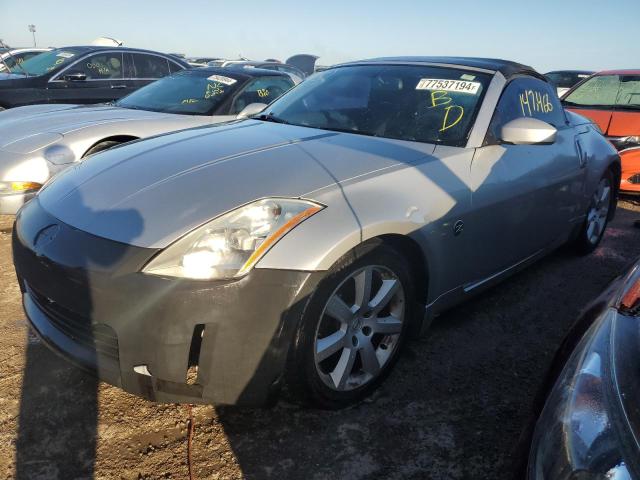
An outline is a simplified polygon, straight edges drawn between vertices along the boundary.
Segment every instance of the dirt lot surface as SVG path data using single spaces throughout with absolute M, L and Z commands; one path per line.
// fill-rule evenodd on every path
M 640 215 L 640 206 L 623 201 L 601 247 L 592 256 L 578 257 L 560 251 L 472 301 L 438 318 L 428 338 L 409 344 L 394 373 L 375 396 L 360 406 L 338 412 L 305 410 L 281 402 L 271 410 L 241 410 L 229 408 L 194 407 L 195 429 L 192 451 L 193 478 L 305 479 L 424 478 L 451 479 L 507 478 L 511 452 L 527 416 L 532 398 L 554 351 L 581 309 L 640 254 L 640 230 L 631 225 Z M 11 218 L 0 216 L 0 478 L 40 479 L 117 478 L 188 478 L 187 445 L 188 405 L 154 405 L 104 385 L 59 359 L 28 332 L 13 271 L 10 250 Z

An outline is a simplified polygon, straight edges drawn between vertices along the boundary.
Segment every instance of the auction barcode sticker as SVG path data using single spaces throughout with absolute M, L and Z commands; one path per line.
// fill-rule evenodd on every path
M 473 94 L 477 94 L 481 86 L 480 82 L 456 80 L 440 79 L 425 79 L 420 80 L 416 86 L 416 90 L 434 90 L 455 92 Z
M 237 82 L 238 81 L 232 78 L 220 75 L 212 75 L 207 78 L 208 80 L 217 82 L 221 83 L 225 85 L 231 85 Z

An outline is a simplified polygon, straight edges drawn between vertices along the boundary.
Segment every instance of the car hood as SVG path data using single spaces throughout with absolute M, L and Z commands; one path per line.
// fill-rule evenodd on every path
M 193 229 L 223 213 L 254 200 L 266 197 L 313 197 L 313 191 L 370 173 L 414 163 L 434 151 L 433 145 L 344 134 L 309 128 L 249 120 L 219 125 L 195 128 L 127 144 L 96 155 L 64 172 L 42 190 L 38 197 L 43 207 L 66 224 L 104 238 L 147 248 L 163 248 Z
M 621 136 L 640 135 L 640 112 L 619 111 L 592 109 L 578 109 L 570 108 L 569 110 L 587 117 L 596 123 L 605 135 L 616 137 Z
M 15 142 L 28 140 L 29 137 L 34 137 L 34 142 L 38 143 L 39 139 L 35 135 L 46 133 L 52 133 L 62 135 L 87 127 L 95 127 L 107 123 L 120 122 L 154 120 L 183 117 L 179 115 L 167 114 L 138 110 L 126 109 L 108 105 L 70 105 L 50 104 L 19 107 L 0 112 L 0 149 L 5 149 Z

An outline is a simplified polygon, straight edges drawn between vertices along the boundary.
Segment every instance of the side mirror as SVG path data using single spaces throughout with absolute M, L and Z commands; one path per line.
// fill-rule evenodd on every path
M 251 116 L 255 115 L 263 111 L 267 106 L 267 104 L 261 103 L 251 103 L 244 108 L 241 112 L 237 114 L 237 118 L 240 119 L 247 118 Z
M 63 76 L 63 80 L 71 82 L 86 81 L 87 77 L 85 73 L 79 72 L 71 72 L 69 73 L 68 73 Z
M 502 128 L 500 134 L 500 140 L 505 143 L 519 145 L 550 144 L 555 142 L 557 134 L 557 129 L 551 125 L 539 119 L 526 117 L 522 117 L 513 120 L 505 124 Z

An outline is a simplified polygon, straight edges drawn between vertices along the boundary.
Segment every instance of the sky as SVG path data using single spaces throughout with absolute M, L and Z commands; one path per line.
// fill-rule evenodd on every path
M 265 0 L 100 0 L 0 0 L 0 39 L 12 46 L 31 46 L 33 41 L 27 25 L 35 24 L 37 46 L 65 46 L 86 44 L 101 36 L 115 37 L 128 46 L 198 56 L 236 58 L 240 55 L 257 60 L 275 58 L 283 60 L 296 53 L 312 53 L 320 56 L 318 63 L 323 65 L 378 56 L 409 55 L 442 55 L 502 58 L 528 64 L 542 72 L 559 69 L 583 69 L 640 68 L 640 42 L 637 37 L 640 0 L 542 0 L 525 2 L 517 0 L 454 0 L 442 1 L 396 0 L 392 1 L 366 0 L 269 1 Z

